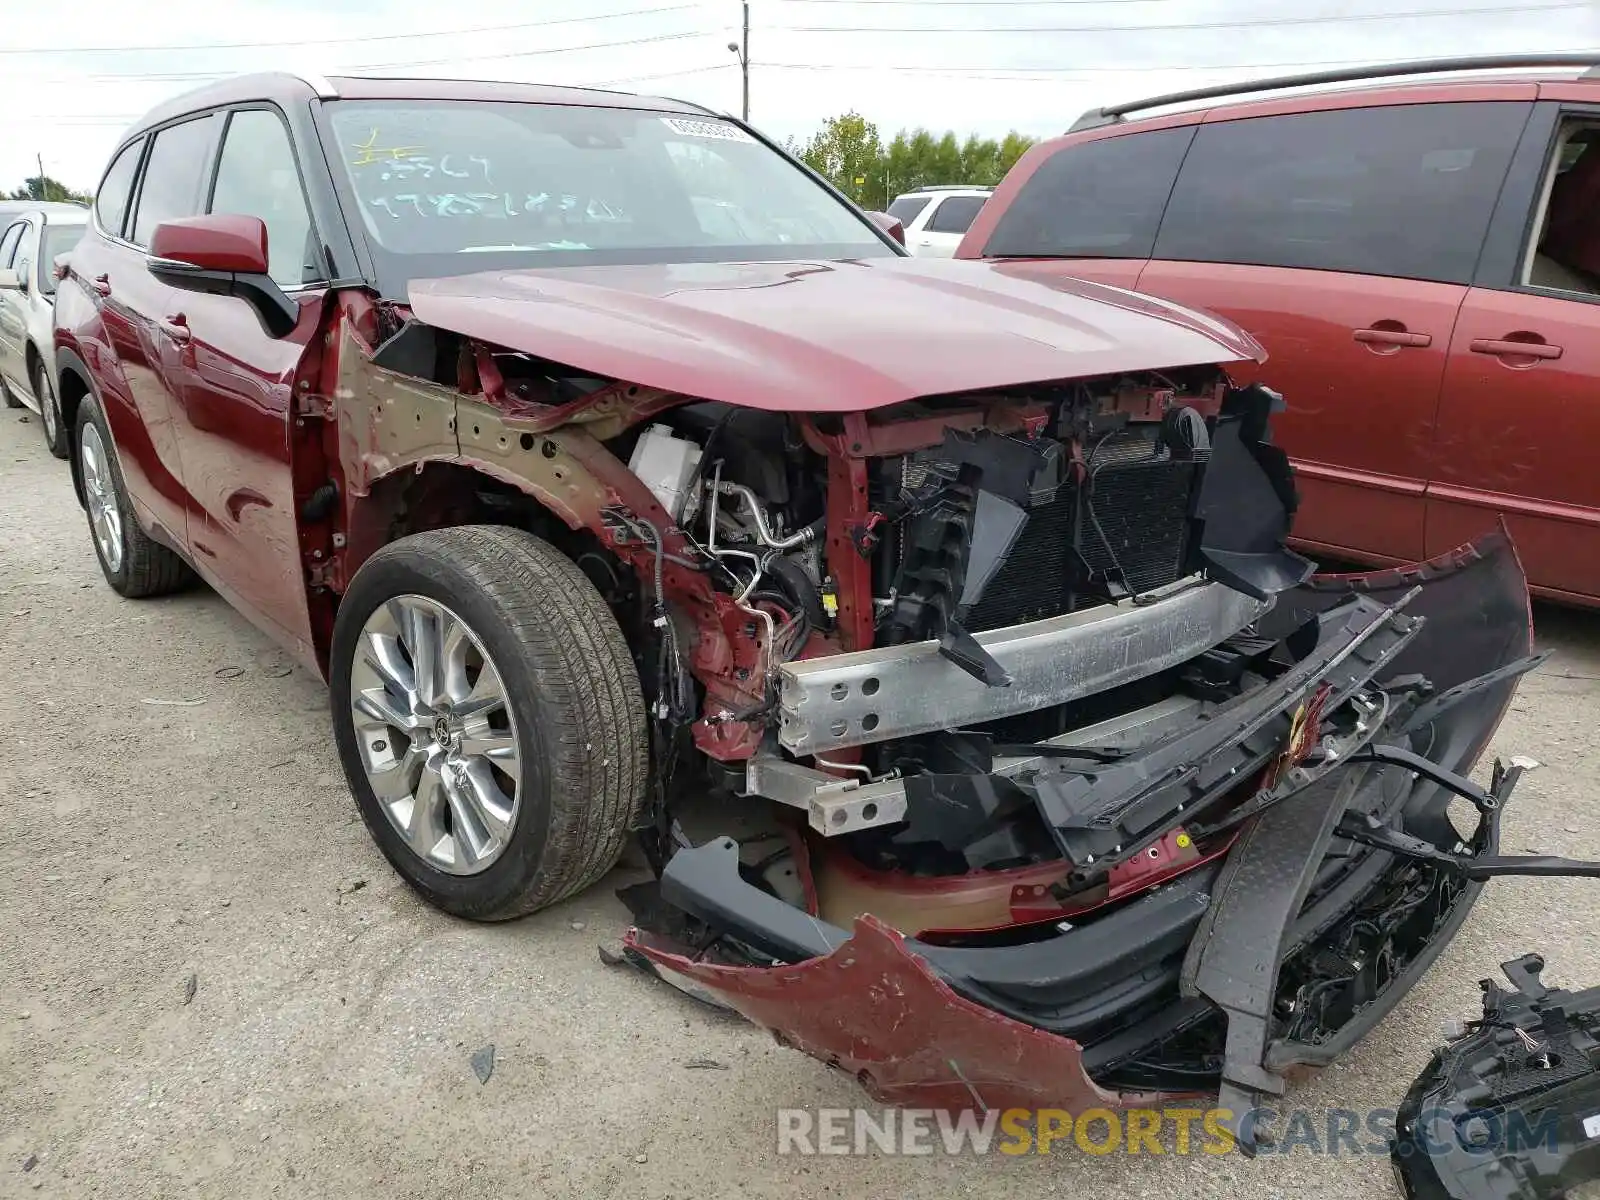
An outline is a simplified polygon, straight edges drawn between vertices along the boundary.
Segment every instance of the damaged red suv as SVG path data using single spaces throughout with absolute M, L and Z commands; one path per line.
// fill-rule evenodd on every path
M 1526 582 L 1500 534 L 1417 568 L 1331 579 L 1285 548 L 1296 493 L 1267 425 L 1279 398 L 1226 374 L 1261 350 L 1222 321 L 1097 283 L 1032 279 L 1003 264 L 916 261 L 826 184 L 746 125 L 673 100 L 515 85 L 257 76 L 211 86 L 150 113 L 116 152 L 56 305 L 60 399 L 74 430 L 74 476 L 107 581 L 129 598 L 171 591 L 197 575 L 328 679 L 337 749 L 365 823 L 396 870 L 444 911 L 486 921 L 534 911 L 597 881 L 636 835 L 659 878 L 629 891 L 635 960 L 713 993 L 887 1097 L 962 1108 L 1237 1088 L 1270 1094 L 1289 1064 L 1325 1062 L 1389 1010 L 1459 925 L 1493 859 L 1497 817 L 1516 771 L 1482 789 L 1465 779 L 1530 660 Z

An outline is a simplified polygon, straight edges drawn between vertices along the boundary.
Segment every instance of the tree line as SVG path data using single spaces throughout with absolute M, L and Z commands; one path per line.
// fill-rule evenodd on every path
M 1013 131 L 998 139 L 969 136 L 963 143 L 953 131 L 937 135 L 925 129 L 901 130 L 885 145 L 875 124 L 855 111 L 826 120 L 817 133 L 802 143 L 790 138 L 787 148 L 859 204 L 869 209 L 885 209 L 895 196 L 925 184 L 995 185 L 1037 139 Z
M 8 200 L 19 201 L 31 200 L 51 202 L 75 202 L 87 204 L 90 199 L 89 194 L 77 192 L 47 175 L 26 178 L 21 186 L 3 197 Z

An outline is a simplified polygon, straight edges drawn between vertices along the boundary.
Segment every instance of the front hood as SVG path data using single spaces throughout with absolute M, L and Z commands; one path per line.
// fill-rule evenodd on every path
M 886 258 L 844 261 L 606 266 L 485 273 L 410 283 L 412 313 L 426 324 L 610 378 L 749 407 L 787 411 L 838 412 L 877 408 L 918 397 L 1144 370 L 1265 358 L 1262 348 L 1245 333 L 1213 317 L 1120 289 L 1076 279 L 1025 279 L 995 263 Z

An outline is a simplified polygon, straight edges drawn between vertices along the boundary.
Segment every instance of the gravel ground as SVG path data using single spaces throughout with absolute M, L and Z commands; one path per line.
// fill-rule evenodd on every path
M 855 1083 L 634 973 L 602 966 L 595 945 L 616 943 L 626 920 L 609 882 L 562 906 L 508 926 L 472 927 L 428 909 L 395 877 L 370 842 L 343 784 L 331 744 L 324 689 L 206 589 L 150 602 L 123 602 L 103 582 L 64 465 L 46 456 L 35 418 L 0 414 L 0 724 L 13 733 L 0 763 L 0 1195 L 349 1197 L 967 1195 L 1026 1200 L 1096 1188 L 1136 1196 L 1392 1195 L 1383 1156 L 1164 1157 L 1054 1153 L 1047 1157 L 778 1157 L 774 1109 L 861 1104 Z M 1600 887 L 1591 882 L 1496 881 L 1459 937 L 1400 1008 L 1348 1060 L 1292 1093 L 1308 1109 L 1392 1107 L 1425 1059 L 1446 1017 L 1470 1014 L 1481 978 L 1526 949 L 1545 952 L 1557 983 L 1600 984 Z M 1542 608 L 1539 637 L 1557 655 L 1524 686 L 1495 749 L 1539 759 L 1506 817 L 1506 846 L 1600 859 L 1600 758 L 1591 747 L 1600 712 L 1600 618 Z M 470 1059 L 492 1043 L 493 1075 L 480 1084 Z M 710 1058 L 727 1069 L 690 1069 L 690 1060 Z

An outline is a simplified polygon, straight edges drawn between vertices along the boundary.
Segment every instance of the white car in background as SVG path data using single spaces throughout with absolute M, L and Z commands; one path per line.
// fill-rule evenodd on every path
M 38 412 L 47 445 L 54 457 L 66 459 L 70 433 L 63 428 L 54 383 L 53 307 L 56 287 L 55 260 L 75 246 L 85 231 L 88 210 L 75 205 L 36 203 L 12 214 L 0 235 L 0 391 L 7 407 L 26 407 Z
M 901 221 L 905 232 L 905 245 L 914 256 L 952 257 L 975 217 L 993 191 L 993 187 L 964 187 L 935 185 L 918 188 L 897 196 L 886 212 Z

